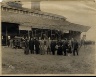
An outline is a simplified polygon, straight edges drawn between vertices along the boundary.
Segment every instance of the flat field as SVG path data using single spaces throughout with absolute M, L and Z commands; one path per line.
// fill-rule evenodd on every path
M 47 54 L 43 55 L 37 54 L 39 55 L 33 54 L 25 55 L 23 49 L 14 49 L 2 46 L 2 73 L 5 74 L 94 74 L 96 70 L 95 68 L 96 68 L 95 50 L 95 46 L 93 45 L 88 45 L 88 46 L 84 48 L 85 47 L 81 47 L 79 51 L 79 56 L 72 56 L 74 55 L 67 56 L 51 55 Z

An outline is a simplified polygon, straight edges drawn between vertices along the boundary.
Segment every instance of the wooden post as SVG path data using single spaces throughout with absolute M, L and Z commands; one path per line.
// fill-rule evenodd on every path
M 29 29 L 28 31 L 28 40 L 29 38 Z
M 19 31 L 19 37 L 20 35 L 20 29 Z
M 52 38 L 52 29 L 51 31 L 51 40 Z
M 35 38 L 36 36 L 36 29 L 35 31 Z
M 6 27 L 6 46 L 7 44 L 8 35 L 7 30 L 7 25 Z
M 43 27 L 41 30 L 41 37 L 42 39 L 42 35 L 43 31 L 42 33 Z
M 42 37 L 42 29 L 41 31 L 41 39 Z
M 31 27 L 31 31 L 32 35 L 31 33 L 31 38 L 33 38 L 33 34 L 32 25 Z

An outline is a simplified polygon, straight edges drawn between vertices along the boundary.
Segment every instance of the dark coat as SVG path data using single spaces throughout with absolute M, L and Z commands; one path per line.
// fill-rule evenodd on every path
M 72 49 L 74 46 L 74 41 L 71 41 Z
M 68 49 L 68 42 L 66 41 L 64 42 L 63 43 L 63 50 L 64 50 Z
M 30 40 L 29 43 L 29 48 L 30 50 L 34 50 L 34 40 Z
M 66 52 L 71 53 L 72 53 L 71 46 L 70 44 L 68 47 L 68 51 Z
M 62 41 L 58 41 L 57 44 L 58 45 L 62 46 L 63 42 Z
M 40 42 L 37 40 L 34 41 L 35 45 L 36 53 L 38 54 L 40 50 L 39 46 L 40 48 Z
M 78 42 L 74 42 L 74 50 L 77 50 L 79 46 Z
M 55 45 L 56 47 L 56 42 L 55 41 L 51 41 L 50 48 L 51 46 L 51 51 L 55 51 L 56 50 Z
M 25 47 L 24 54 L 27 54 L 25 55 L 29 54 L 29 43 L 26 39 L 25 43 Z
M 57 55 L 63 55 L 62 51 L 62 47 L 60 45 L 57 50 Z
M 10 40 L 8 40 L 7 43 L 8 47 L 10 44 Z

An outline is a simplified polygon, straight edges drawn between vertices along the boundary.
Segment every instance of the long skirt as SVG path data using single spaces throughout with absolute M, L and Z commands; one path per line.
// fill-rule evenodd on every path
M 45 54 L 44 47 L 40 47 L 40 54 L 43 55 Z
M 47 49 L 47 54 L 51 54 L 51 48 L 49 46 Z
M 28 55 L 29 53 L 29 48 L 28 47 L 24 49 L 24 54 Z

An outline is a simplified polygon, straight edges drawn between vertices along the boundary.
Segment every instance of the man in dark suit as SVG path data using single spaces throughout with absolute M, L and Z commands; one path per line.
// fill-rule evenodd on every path
M 62 50 L 62 44 L 63 44 L 60 38 L 57 42 L 58 47 L 57 50 L 57 55 L 63 55 Z
M 56 47 L 55 49 L 56 43 L 52 38 L 51 44 L 50 45 L 52 54 L 55 55 Z
M 39 49 L 40 44 L 39 40 L 37 38 L 34 40 L 35 46 L 36 55 L 37 54 L 41 53 L 40 52 L 40 47 Z
M 76 52 L 78 56 L 78 51 L 79 45 L 76 39 L 74 41 L 73 53 L 74 57 L 75 56 L 75 52 Z
M 68 55 L 67 54 L 68 44 L 68 40 L 66 38 L 63 42 L 63 46 L 64 56 Z
M 32 37 L 29 42 L 29 47 L 31 54 L 34 54 L 34 39 Z

